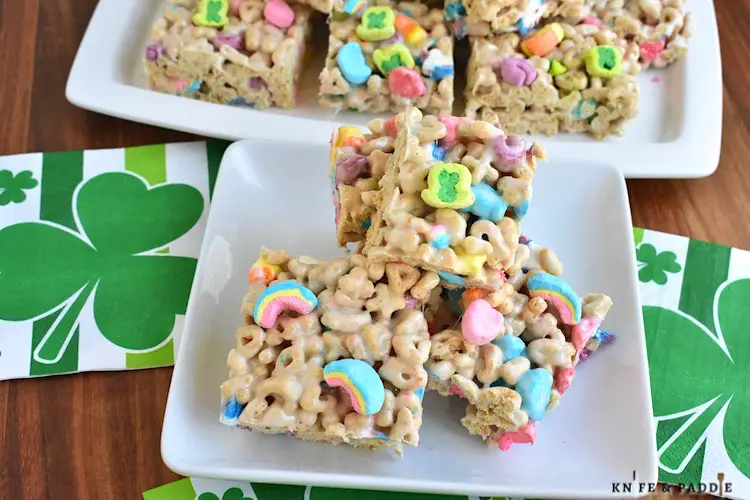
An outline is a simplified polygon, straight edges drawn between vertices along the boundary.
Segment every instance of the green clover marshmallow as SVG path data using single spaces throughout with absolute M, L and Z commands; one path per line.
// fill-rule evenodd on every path
M 373 61 L 382 74 L 386 75 L 392 70 L 398 67 L 414 68 L 415 64 L 414 58 L 406 46 L 400 43 L 380 47 L 373 52 Z
M 615 47 L 607 45 L 599 45 L 588 50 L 584 55 L 586 70 L 590 76 L 604 78 L 609 78 L 618 75 L 622 72 L 622 55 Z
M 356 27 L 356 34 L 361 39 L 370 42 L 374 42 L 386 40 L 392 37 L 396 33 L 395 22 L 395 15 L 392 9 L 386 6 L 379 7 L 369 7 L 364 13 L 361 19 L 360 25 Z
M 466 166 L 454 163 L 437 163 L 429 170 L 427 182 L 429 187 L 421 192 L 421 197 L 426 204 L 435 208 L 447 208 L 456 209 L 468 207 L 474 203 L 475 197 L 471 189 L 471 172 Z

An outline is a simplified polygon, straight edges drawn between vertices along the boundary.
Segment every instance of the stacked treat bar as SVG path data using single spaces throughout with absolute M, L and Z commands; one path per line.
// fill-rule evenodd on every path
M 422 398 L 425 388 L 467 399 L 466 415 L 461 422 L 467 430 L 506 451 L 513 443 L 534 443 L 537 423 L 556 405 L 573 380 L 577 364 L 611 336 L 599 328 L 612 304 L 606 295 L 579 296 L 562 277 L 562 266 L 552 250 L 540 247 L 522 235 L 520 224 L 529 207 L 538 160 L 545 159 L 543 148 L 487 122 L 465 118 L 425 116 L 415 107 L 390 119 L 372 121 L 366 134 L 355 127 L 340 127 L 331 138 L 330 168 L 339 243 L 358 243 L 356 255 L 328 262 L 263 249 L 249 273 L 250 288 L 242 304 L 243 326 L 236 332 L 236 345 L 229 355 L 230 378 L 222 385 L 222 423 L 266 433 L 285 433 L 309 440 L 371 448 L 387 447 L 401 453 L 402 444 L 417 446 L 423 413 Z
M 296 104 L 297 87 L 314 9 L 328 15 L 328 46 L 325 64 L 319 77 L 319 102 L 331 109 L 376 112 L 399 112 L 413 106 L 427 113 L 451 115 L 454 101 L 454 38 L 469 40 L 465 116 L 501 124 L 508 133 L 586 132 L 599 139 L 622 132 L 624 124 L 637 115 L 639 87 L 635 77 L 645 68 L 667 66 L 686 52 L 692 21 L 683 0 L 446 0 L 443 6 L 434 1 L 348 0 L 232 0 L 169 0 L 162 17 L 154 26 L 145 59 L 151 89 L 231 105 L 245 105 L 262 109 L 274 106 L 292 109 Z

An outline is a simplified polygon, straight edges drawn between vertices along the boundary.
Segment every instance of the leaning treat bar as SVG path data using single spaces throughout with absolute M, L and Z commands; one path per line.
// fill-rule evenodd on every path
M 352 242 L 362 241 L 369 225 L 377 203 L 378 183 L 385 172 L 387 164 L 392 154 L 395 134 L 389 135 L 382 119 L 375 119 L 368 124 L 369 132 L 365 133 L 357 127 L 341 126 L 334 131 L 330 146 L 330 178 L 335 210 L 337 237 L 340 245 Z
M 401 454 L 402 444 L 417 446 L 422 419 L 422 397 L 428 380 L 423 365 L 429 356 L 430 344 L 427 322 L 422 311 L 439 299 L 441 290 L 437 274 L 400 264 L 369 263 L 361 254 L 324 263 L 308 257 L 289 258 L 285 252 L 264 250 L 249 272 L 250 287 L 241 307 L 245 323 L 236 333 L 236 345 L 228 355 L 229 379 L 221 385 L 222 405 L 221 421 L 228 425 L 271 434 L 286 433 L 303 439 L 334 444 L 343 442 L 370 449 L 389 448 Z
M 343 110 L 367 111 L 371 112 L 402 111 L 408 107 L 415 106 L 430 113 L 450 114 L 453 101 L 453 41 L 444 23 L 442 10 L 416 2 L 387 2 L 360 0 L 347 0 L 335 4 L 330 23 L 329 47 L 325 67 L 320 76 L 320 100 L 322 104 Z
M 601 324 L 613 302 L 605 295 L 588 295 L 581 299 L 562 277 L 562 265 L 551 250 L 527 243 L 519 246 L 519 253 L 530 259 L 497 290 L 465 289 L 455 307 L 461 315 L 455 326 L 432 335 L 430 358 L 426 365 L 429 376 L 429 387 L 444 396 L 457 395 L 467 400 L 467 411 L 461 422 L 469 432 L 504 450 L 516 443 L 535 443 L 536 425 L 546 413 L 558 405 L 561 396 L 572 384 L 578 362 L 613 336 L 601 330 Z
M 506 131 L 513 134 L 540 133 L 551 135 L 560 131 L 573 132 L 586 132 L 599 139 L 609 135 L 622 133 L 624 124 L 638 113 L 638 86 L 635 76 L 640 70 L 637 47 L 619 38 L 609 29 L 586 24 L 574 26 L 562 23 L 553 23 L 522 38 L 516 33 L 507 33 L 490 39 L 472 38 L 468 68 L 467 103 L 466 116 L 499 122 Z
M 149 46 L 146 51 L 145 65 L 151 88 L 157 91 L 191 97 L 199 100 L 236 105 L 245 105 L 262 109 L 272 106 L 291 108 L 295 107 L 297 81 L 300 74 L 305 46 L 310 30 L 310 8 L 297 4 L 288 5 L 281 0 L 170 0 L 164 9 L 163 16 L 153 27 Z
M 546 15 L 554 19 L 558 19 L 570 24 L 586 24 L 598 27 L 605 26 L 615 32 L 618 37 L 637 47 L 640 62 L 644 69 L 653 66 L 659 68 L 672 63 L 687 52 L 689 38 L 692 36 L 692 14 L 686 11 L 685 0 L 547 0 Z
M 486 122 L 448 116 L 423 116 L 419 110 L 413 108 L 388 120 L 383 126 L 396 136 L 394 151 L 380 184 L 376 211 L 366 234 L 363 252 L 369 259 L 379 262 L 402 262 L 439 273 L 446 287 L 466 286 L 491 289 L 502 285 L 506 278 L 506 271 L 519 267 L 516 262 L 516 250 L 520 233 L 519 222 L 528 211 L 532 191 L 531 182 L 539 159 L 545 159 L 543 148 L 518 136 L 506 136 L 499 127 Z

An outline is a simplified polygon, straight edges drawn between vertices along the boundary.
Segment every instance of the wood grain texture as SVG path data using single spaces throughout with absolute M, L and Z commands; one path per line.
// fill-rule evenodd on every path
M 0 499 L 101 500 L 141 498 L 141 492 L 178 478 L 163 464 L 160 454 L 160 433 L 172 369 L 161 369 L 136 372 L 96 373 L 0 383 Z M 97 0 L 0 0 L 0 113 L 0 154 L 129 146 L 194 139 L 188 135 L 120 120 L 77 109 L 66 101 L 64 93 L 68 72 Z M 750 178 L 745 171 L 750 157 L 750 72 L 743 70 L 750 57 L 750 0 L 717 0 L 716 5 L 720 29 L 724 71 L 724 133 L 720 167 L 710 178 L 689 181 L 653 180 L 628 181 L 634 224 L 750 250 L 750 225 L 741 223 L 750 211 Z

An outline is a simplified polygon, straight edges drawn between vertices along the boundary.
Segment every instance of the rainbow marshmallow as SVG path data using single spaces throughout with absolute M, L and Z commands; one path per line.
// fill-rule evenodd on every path
M 305 287 L 294 281 L 283 281 L 272 285 L 263 292 L 258 299 L 255 305 L 253 316 L 256 324 L 264 328 L 272 328 L 276 322 L 279 315 L 285 310 L 292 310 L 301 314 L 308 314 L 314 310 L 318 303 L 317 298 L 313 292 Z
M 385 389 L 382 381 L 374 368 L 362 360 L 352 359 L 341 359 L 327 364 L 324 369 L 324 380 L 330 387 L 341 387 L 349 395 L 353 409 L 359 414 L 368 415 L 373 415 L 379 412 L 384 402 L 385 394 Z
M 575 325 L 580 321 L 582 305 L 581 300 L 567 282 L 553 275 L 546 273 L 539 273 L 528 279 L 527 284 L 530 297 L 541 297 L 556 308 L 562 322 L 568 325 Z
M 352 15 L 358 12 L 364 8 L 366 3 L 364 0 L 347 0 L 344 5 L 344 12 L 349 15 Z

